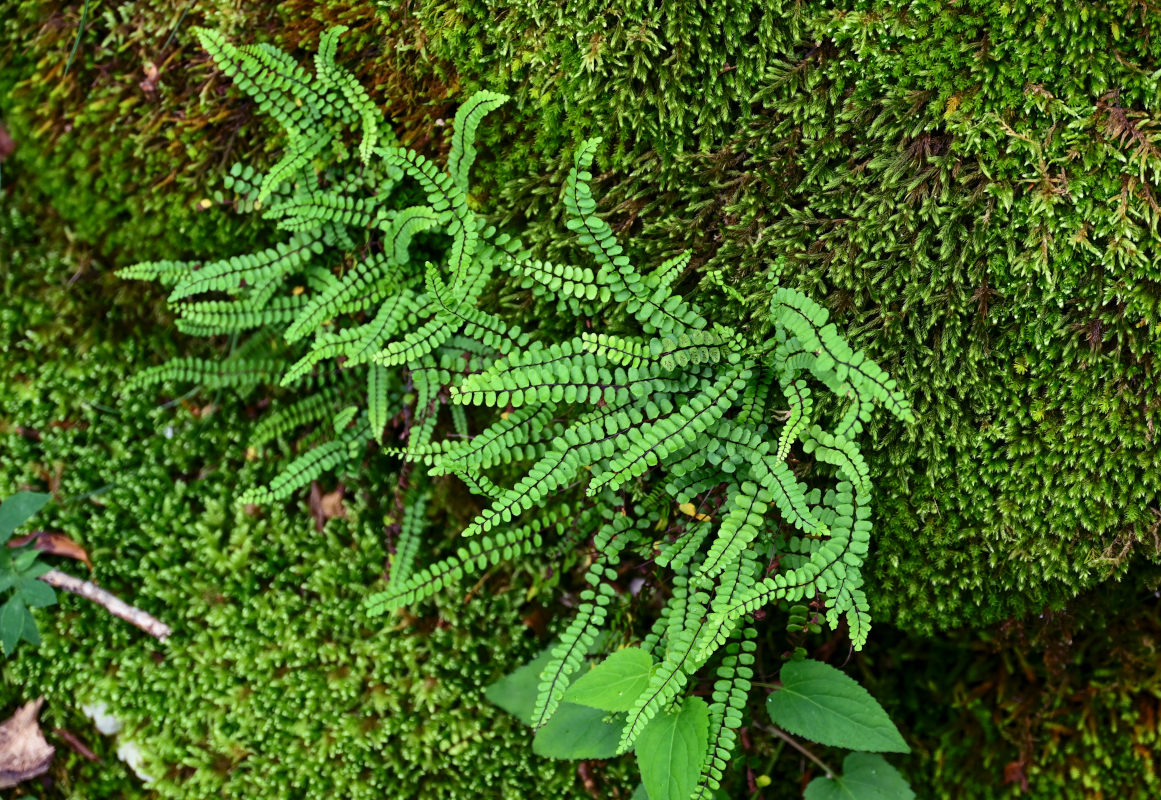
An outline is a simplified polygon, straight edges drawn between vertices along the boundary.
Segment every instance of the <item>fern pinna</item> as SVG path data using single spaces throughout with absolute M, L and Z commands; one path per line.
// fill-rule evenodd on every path
M 235 48 L 210 31 L 198 32 L 207 49 L 287 132 L 287 153 L 265 176 L 236 167 L 229 182 L 243 208 L 257 210 L 286 232 L 286 241 L 258 253 L 214 262 L 157 262 L 126 268 L 121 274 L 165 281 L 183 329 L 202 335 L 258 333 L 221 364 L 184 359 L 144 372 L 133 387 L 172 380 L 241 388 L 270 382 L 306 388 L 302 397 L 265 417 L 254 434 L 260 444 L 304 428 L 333 428 L 333 435 L 301 454 L 267 486 L 245 492 L 244 501 L 285 498 L 324 471 L 347 468 L 373 445 L 438 475 L 456 475 L 488 504 L 463 530 L 464 545 L 444 560 L 423 566 L 421 541 L 430 482 L 420 476 L 407 488 L 398 549 L 385 590 L 369 598 L 369 612 L 375 615 L 421 601 L 475 571 L 538 551 L 588 542 L 589 562 L 575 615 L 545 658 L 529 721 L 543 731 L 570 702 L 583 668 L 623 594 L 616 585 L 618 567 L 628 555 L 668 571 L 668 601 L 650 630 L 629 650 L 643 670 L 633 691 L 601 702 L 621 753 L 654 736 L 674 709 L 704 713 L 710 724 L 693 798 L 716 792 L 746 704 L 755 644 L 754 612 L 769 604 L 818 600 L 832 628 L 845 618 L 856 649 L 866 642 L 871 622 L 860 570 L 869 545 L 872 486 L 856 440 L 877 404 L 910 423 L 911 407 L 884 370 L 845 342 L 823 308 L 795 290 L 774 289 L 766 334 L 756 339 L 712 317 L 672 289 L 691 258 L 687 251 L 645 271 L 634 265 L 596 210 L 589 169 L 600 140 L 585 141 L 576 152 L 563 193 L 570 231 L 592 259 L 589 265 L 556 264 L 532 258 L 517 241 L 487 226 L 466 201 L 476 127 L 505 97 L 481 91 L 458 111 L 446 171 L 413 151 L 386 145 L 373 107 L 352 76 L 334 62 L 340 28 L 324 36 L 313 76 L 268 46 Z M 507 280 L 557 302 L 562 311 L 600 322 L 598 329 L 563 341 L 543 341 L 481 307 L 493 279 Z M 382 434 L 400 407 L 410 412 L 407 443 L 387 446 Z M 693 677 L 717 664 L 711 705 L 688 695 Z M 656 522 L 676 508 L 686 512 L 684 523 L 658 541 Z M 441 406 L 447 403 L 456 438 L 435 437 Z

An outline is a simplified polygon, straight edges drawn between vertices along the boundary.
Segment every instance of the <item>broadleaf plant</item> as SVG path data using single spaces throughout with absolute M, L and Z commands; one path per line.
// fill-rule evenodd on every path
M 55 591 L 39 578 L 51 569 L 48 565 L 37 560 L 40 553 L 31 543 L 15 548 L 7 546 L 16 530 L 28 522 L 52 497 L 47 494 L 23 491 L 16 493 L 0 504 L 0 596 L 8 595 L 0 607 L 0 649 L 6 657 L 12 655 L 21 639 L 34 646 L 40 645 L 40 636 L 30 609 L 54 605 L 56 601 Z
M 405 505 L 386 583 L 367 600 L 371 615 L 412 606 L 477 572 L 534 554 L 583 555 L 586 565 L 574 615 L 537 667 L 535 692 L 509 684 L 492 695 L 535 728 L 534 750 L 559 757 L 597 758 L 635 750 L 658 793 L 703 798 L 717 792 L 747 706 L 756 644 L 755 614 L 768 605 L 815 602 L 832 628 L 845 619 L 856 650 L 866 643 L 871 621 L 861 570 L 870 542 L 871 479 L 856 441 L 878 404 L 904 422 L 914 421 L 909 403 L 879 365 L 847 344 L 823 307 L 795 290 L 774 287 L 766 318 L 730 325 L 673 290 L 692 258 L 686 251 L 655 265 L 635 265 L 599 212 L 589 184 L 600 139 L 578 146 L 562 191 L 569 233 L 588 263 L 549 263 L 524 250 L 517 237 L 490 226 L 467 199 L 475 131 L 506 98 L 486 91 L 468 98 L 456 115 L 446 170 L 416 152 L 394 146 L 366 94 L 335 60 L 341 27 L 324 35 L 312 74 L 269 46 L 234 47 L 213 31 L 197 33 L 218 64 L 286 131 L 287 152 L 266 174 L 235 166 L 228 183 L 238 208 L 260 212 L 285 232 L 282 243 L 257 253 L 214 262 L 155 262 L 128 267 L 122 275 L 165 281 L 182 330 L 199 335 L 248 334 L 223 361 L 180 359 L 139 374 L 129 391 L 170 380 L 248 391 L 278 383 L 300 395 L 273 407 L 255 429 L 255 447 L 302 431 L 306 448 L 267 485 L 243 492 L 242 502 L 270 502 L 290 497 L 326 471 L 358 471 L 368 450 L 402 458 L 400 495 Z M 486 507 L 460 531 L 465 540 L 453 555 L 434 561 L 422 545 L 432 476 L 456 476 Z M 628 599 L 617 569 L 656 563 L 650 591 L 665 602 L 647 631 L 616 629 Z M 525 316 L 523 330 L 494 298 L 515 285 L 583 332 L 561 340 Z M 695 773 L 661 789 L 659 743 L 698 743 L 683 756 Z M 619 653 L 604 671 L 617 685 L 612 693 L 582 677 L 594 650 Z M 716 675 L 711 700 L 703 705 L 689 694 L 705 675 Z M 662 734 L 692 714 L 705 735 Z M 403 444 L 386 439 L 393 425 Z
M 659 715 L 645 728 L 636 745 L 636 756 L 644 787 L 650 800 L 684 800 L 691 796 L 697 785 L 700 763 L 708 745 L 709 715 L 707 703 L 699 697 L 686 697 L 674 712 Z
M 884 710 L 866 690 L 850 677 L 830 665 L 814 660 L 789 661 L 781 670 L 782 686 L 767 698 L 767 710 L 773 722 L 781 728 L 821 744 L 863 751 L 909 753 L 910 749 Z
M 868 753 L 851 753 L 844 759 L 842 774 L 833 777 L 821 776 L 811 781 L 803 796 L 804 800 L 914 800 L 915 795 L 904 778 L 880 755 Z

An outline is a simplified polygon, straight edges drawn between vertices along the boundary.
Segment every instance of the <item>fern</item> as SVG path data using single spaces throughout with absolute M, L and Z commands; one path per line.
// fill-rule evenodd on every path
M 437 369 L 460 358 L 465 348 L 492 355 L 526 343 L 526 337 L 486 311 L 473 307 L 499 258 L 520 252 L 518 244 L 485 224 L 466 204 L 467 177 L 475 157 L 474 136 L 485 115 L 504 102 L 504 96 L 485 92 L 467 101 L 457 118 L 447 172 L 416 153 L 393 146 L 376 109 L 354 76 L 336 62 L 342 26 L 323 35 L 312 73 L 269 45 L 235 47 L 214 31 L 198 30 L 199 39 L 223 71 L 285 130 L 285 155 L 263 175 L 237 164 L 230 171 L 226 186 L 239 194 L 239 208 L 257 212 L 288 234 L 286 240 L 261 251 L 212 262 L 155 262 L 122 268 L 121 277 L 158 280 L 172 287 L 169 299 L 183 332 L 203 336 L 261 331 L 255 340 L 291 361 L 228 358 L 218 364 L 183 358 L 143 372 L 128 386 L 134 393 L 159 382 L 184 381 L 214 389 L 279 384 L 289 389 L 322 388 L 327 394 L 290 403 L 284 412 L 274 403 L 270 421 L 260 424 L 255 441 L 263 443 L 329 416 L 337 429 L 335 438 L 299 454 L 267 485 L 244 492 L 239 500 L 264 503 L 286 498 L 324 473 L 348 466 L 399 417 L 409 374 L 421 391 L 410 442 L 419 446 L 430 440 L 439 422 L 435 402 L 445 384 L 458 382 L 463 372 Z M 358 136 L 358 155 L 352 159 L 347 143 L 352 132 Z M 417 188 L 428 203 L 415 203 Z
M 524 258 L 509 258 L 500 267 L 565 301 L 615 303 L 628 314 L 626 328 L 515 350 L 449 388 L 454 403 L 516 410 L 486 432 L 472 459 L 465 445 L 435 446 L 414 455 L 437 473 L 457 474 L 494 501 L 461 532 L 466 536 L 489 535 L 537 515 L 578 480 L 589 497 L 603 498 L 656 476 L 678 503 L 724 488 L 727 499 L 715 534 L 704 524 L 660 547 L 658 564 L 687 574 L 666 610 L 664 629 L 655 628 L 643 643 L 647 651 L 664 644 L 666 654 L 627 714 L 619 748 L 628 750 L 654 717 L 681 695 L 690 680 L 744 626 L 743 618 L 768 603 L 820 596 L 833 626 L 843 614 L 850 620 L 854 646 L 861 649 L 869 630 L 860 578 L 870 494 L 867 466 L 852 438 L 878 403 L 905 421 L 913 418 L 907 401 L 876 363 L 845 345 L 824 309 L 796 292 L 779 289 L 773 294 L 770 338 L 753 342 L 724 324 L 710 324 L 694 305 L 669 291 L 689 258 L 684 252 L 647 275 L 639 274 L 596 211 L 587 181 L 596 143 L 588 141 L 578 152 L 564 190 L 570 228 L 594 258 L 596 268 L 556 265 Z M 596 586 L 584 597 L 573 622 L 564 629 L 539 686 L 533 722 L 538 726 L 549 720 L 605 617 L 609 597 Z M 786 461 L 796 446 L 799 459 L 812 457 L 820 469 L 832 470 L 839 483 L 823 506 Z M 771 505 L 784 523 L 805 535 L 789 539 L 784 572 L 759 580 L 757 551 L 780 547 L 780 527 L 769 520 Z M 813 391 L 805 376 L 810 376 L 847 402 L 831 429 L 817 419 Z M 507 490 L 483 485 L 481 469 L 526 458 L 531 462 L 523 476 Z M 546 420 L 577 403 L 599 408 L 554 426 Z M 784 401 L 784 425 L 771 436 L 769 422 Z M 703 788 L 717 780 L 712 759 L 703 774 Z M 593 581 L 603 574 L 599 559 L 587 575 Z M 730 735 L 720 734 L 717 747 L 729 748 Z
M 718 679 L 713 686 L 712 702 L 709 708 L 710 724 L 710 737 L 709 746 L 702 763 L 696 789 L 690 800 L 709 800 L 720 787 L 724 769 L 737 741 L 737 730 L 743 725 L 743 714 L 751 686 L 757 631 L 753 628 L 745 628 L 741 641 L 727 646 L 721 666 L 717 670 Z
M 210 263 L 160 261 L 125 268 L 121 275 L 163 282 L 184 331 L 205 335 L 259 331 L 222 362 L 182 359 L 144 371 L 129 386 L 135 392 L 160 382 L 185 381 L 216 389 L 282 385 L 253 440 L 260 445 L 309 427 L 318 433 L 268 484 L 242 493 L 243 501 L 270 502 L 289 497 L 328 471 L 356 471 L 370 450 L 404 461 L 399 536 L 386 587 L 369 598 L 373 615 L 418 603 L 480 571 L 541 551 L 553 539 L 555 559 L 591 539 L 585 587 L 538 680 L 532 722 L 548 724 L 623 599 L 613 585 L 621 559 L 654 560 L 670 599 L 639 642 L 658 661 L 621 718 L 620 751 L 631 748 L 654 719 L 682 700 L 695 676 L 718 663 L 710 716 L 712 730 L 695 797 L 716 791 L 740 724 L 753 661 L 752 614 L 772 603 L 818 602 L 832 628 L 845 618 L 856 650 L 868 640 L 870 619 L 861 571 L 870 541 L 872 481 L 857 441 L 878 405 L 908 424 L 915 418 L 903 393 L 876 363 L 847 344 L 823 307 L 796 291 L 774 287 L 767 322 L 744 330 L 716 320 L 674 289 L 691 262 L 688 250 L 639 270 L 600 215 L 589 182 L 599 140 L 587 140 L 575 151 L 562 194 L 569 230 L 590 264 L 552 264 L 525 250 L 520 240 L 490 226 L 468 201 L 475 133 L 505 97 L 484 91 L 467 99 L 456 115 L 447 167 L 394 143 L 365 91 L 337 62 L 340 28 L 323 36 L 312 74 L 270 46 L 235 47 L 213 32 L 198 33 L 219 66 L 286 132 L 285 154 L 266 174 L 235 167 L 227 181 L 240 209 L 261 213 L 286 238 L 263 251 Z M 425 566 L 423 538 L 432 482 L 423 474 L 455 476 L 487 504 L 460 532 L 465 541 L 453 554 Z M 494 302 L 498 288 L 517 286 L 596 327 L 564 341 L 544 341 L 543 331 L 518 327 Z M 686 516 L 655 543 L 655 532 L 675 508 Z

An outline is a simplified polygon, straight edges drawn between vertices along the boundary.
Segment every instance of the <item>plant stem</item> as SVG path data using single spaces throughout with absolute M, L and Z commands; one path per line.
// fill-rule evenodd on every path
M 818 766 L 825 772 L 827 778 L 834 779 L 835 773 L 829 766 L 800 743 L 788 734 L 776 727 L 765 725 L 755 725 L 760 729 L 773 734 L 780 738 Z

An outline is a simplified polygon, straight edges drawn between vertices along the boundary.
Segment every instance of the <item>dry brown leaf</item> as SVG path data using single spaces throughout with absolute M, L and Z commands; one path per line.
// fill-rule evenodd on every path
M 147 95 L 156 91 L 160 75 L 159 70 L 153 62 L 146 62 L 143 68 L 145 79 L 137 84 Z
M 9 547 L 18 547 L 31 542 L 34 548 L 48 554 L 70 558 L 84 562 L 92 570 L 93 565 L 85 549 L 64 534 L 41 531 L 36 531 L 30 534 L 13 538 L 9 543 Z
M 37 716 L 44 701 L 42 697 L 24 705 L 10 718 L 0 725 L 0 788 L 10 788 L 24 781 L 42 774 L 49 769 L 55 750 L 46 741 L 37 723 Z
M 323 493 L 320 484 L 316 481 L 312 481 L 309 502 L 309 506 L 311 513 L 314 518 L 316 530 L 322 532 L 327 520 L 335 518 L 346 518 L 346 511 L 343 501 L 345 486 L 340 483 L 335 490 L 329 493 Z
M 0 124 L 0 162 L 11 156 L 15 149 L 15 143 L 4 127 Z
M 530 628 L 539 638 L 543 638 L 546 634 L 550 616 L 546 609 L 539 605 L 535 605 L 532 609 L 522 620 L 523 624 Z

